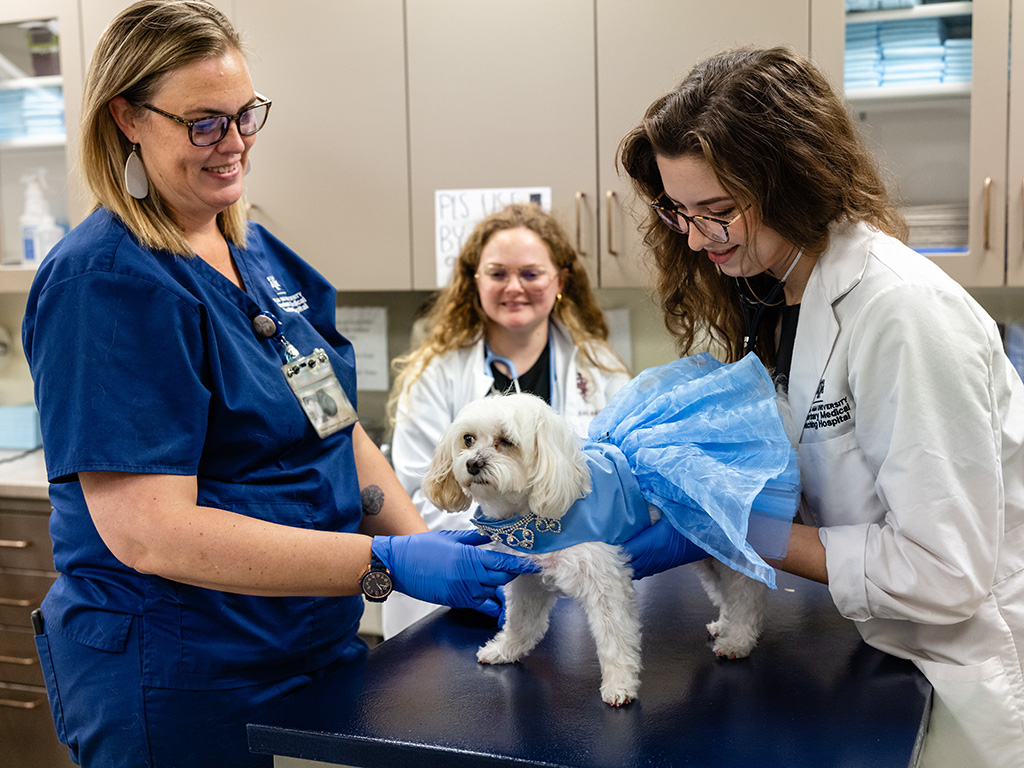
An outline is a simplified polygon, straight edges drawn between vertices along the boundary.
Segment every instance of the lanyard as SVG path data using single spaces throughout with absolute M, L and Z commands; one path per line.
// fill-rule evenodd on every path
M 493 353 L 485 341 L 484 346 L 485 357 L 484 362 L 484 368 L 487 375 L 492 376 L 491 368 L 494 363 L 500 363 L 505 365 L 509 372 L 509 376 L 517 393 L 521 392 L 519 382 L 519 374 L 516 366 L 510 359 Z M 549 322 L 547 344 L 549 351 L 549 378 L 550 404 L 554 409 L 558 410 L 556 382 L 557 384 L 555 352 L 551 327 Z

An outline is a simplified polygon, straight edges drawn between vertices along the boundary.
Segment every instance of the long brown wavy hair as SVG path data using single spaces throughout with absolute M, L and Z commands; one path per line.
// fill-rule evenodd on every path
M 594 354 L 597 346 L 607 349 L 606 358 L 618 359 L 606 341 L 610 332 L 592 291 L 587 273 L 564 230 L 552 216 L 535 204 L 510 204 L 479 222 L 463 246 L 454 266 L 451 280 L 436 298 L 427 317 L 428 332 L 416 348 L 394 360 L 392 366 L 397 375 L 388 403 L 388 412 L 393 422 L 399 397 L 406 393 L 433 359 L 448 352 L 475 344 L 484 335 L 489 319 L 482 308 L 475 278 L 483 249 L 494 235 L 503 230 L 523 227 L 535 232 L 548 248 L 554 265 L 563 279 L 562 291 L 552 311 L 552 316 L 563 324 L 578 347 L 583 363 L 605 371 L 627 371 L 625 364 L 611 368 Z
M 706 161 L 726 191 L 741 209 L 749 205 L 742 217 L 749 233 L 762 223 L 802 250 L 805 258 L 819 258 L 828 246 L 830 223 L 862 221 L 903 240 L 907 225 L 882 180 L 881 172 L 850 117 L 845 103 L 814 64 L 785 46 L 766 49 L 743 48 L 720 53 L 698 64 L 676 88 L 651 103 L 641 122 L 622 139 L 616 161 L 629 177 L 634 191 L 641 200 L 654 200 L 665 191 L 655 159 L 696 156 Z M 668 229 L 651 209 L 639 229 L 657 267 L 656 287 L 667 327 L 683 355 L 708 342 L 723 346 L 730 362 L 743 356 L 744 325 L 738 284 L 707 259 L 694 256 L 686 236 Z M 756 351 L 768 366 L 774 364 L 774 345 L 762 335 Z M 751 288 L 761 296 L 767 291 L 768 275 L 750 279 Z

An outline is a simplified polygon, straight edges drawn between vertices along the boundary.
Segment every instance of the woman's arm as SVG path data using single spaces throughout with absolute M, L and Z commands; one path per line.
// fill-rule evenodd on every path
M 365 535 L 320 531 L 279 525 L 224 510 L 197 506 L 197 479 L 193 476 L 90 472 L 80 473 L 80 480 L 92 518 L 105 544 L 120 561 L 138 571 L 205 588 L 264 596 L 315 596 L 360 594 L 359 580 L 370 560 L 370 536 L 409 534 L 428 530 L 378 448 L 357 423 L 352 437 L 365 517 L 359 531 Z
M 393 469 L 374 442 L 357 422 L 353 434 L 353 448 L 361 492 L 363 515 L 360 532 L 370 535 L 397 535 L 427 531 L 427 527 L 413 503 L 399 481 Z
M 792 527 L 786 555 L 782 560 L 768 559 L 768 564 L 777 569 L 811 580 L 827 584 L 828 578 L 825 549 L 820 540 L 818 528 L 795 523 Z
M 106 472 L 82 472 L 79 477 L 90 513 L 103 542 L 122 563 L 140 572 L 210 589 L 264 596 L 314 596 L 360 594 L 359 579 L 370 560 L 370 537 L 362 535 L 311 530 L 279 525 L 224 510 L 196 505 L 198 489 L 196 476 L 187 476 Z

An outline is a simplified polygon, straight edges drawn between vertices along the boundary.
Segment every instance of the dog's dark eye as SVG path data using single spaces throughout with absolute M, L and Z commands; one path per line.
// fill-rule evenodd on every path
M 471 447 L 475 441 L 475 437 L 471 434 L 465 434 L 463 438 L 466 447 Z
M 498 441 L 498 445 L 500 448 L 511 449 L 516 447 L 515 442 L 506 437 L 501 437 Z

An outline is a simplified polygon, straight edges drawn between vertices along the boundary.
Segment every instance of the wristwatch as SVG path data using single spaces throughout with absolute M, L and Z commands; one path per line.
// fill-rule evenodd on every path
M 393 580 L 383 561 L 371 552 L 371 561 L 360 580 L 360 587 L 366 599 L 371 602 L 384 602 L 393 590 Z

